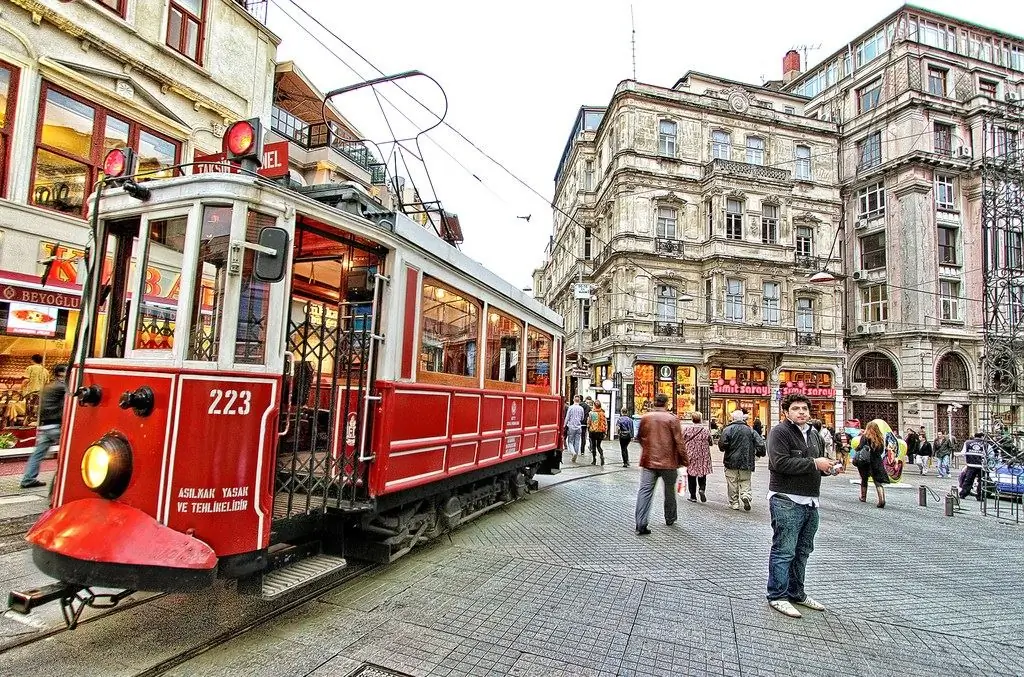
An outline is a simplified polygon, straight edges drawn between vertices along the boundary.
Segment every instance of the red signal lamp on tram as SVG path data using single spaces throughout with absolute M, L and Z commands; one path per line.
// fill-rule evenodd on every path
M 134 150 L 127 147 L 111 149 L 104 158 L 103 167 L 103 173 L 107 185 L 114 187 L 121 187 L 131 196 L 140 200 L 147 200 L 150 196 L 150 191 L 136 182 L 135 178 L 138 168 L 138 158 Z
M 223 142 L 223 149 L 226 161 L 239 163 L 243 170 L 254 173 L 262 165 L 263 135 L 262 124 L 258 118 L 236 121 L 226 131 Z

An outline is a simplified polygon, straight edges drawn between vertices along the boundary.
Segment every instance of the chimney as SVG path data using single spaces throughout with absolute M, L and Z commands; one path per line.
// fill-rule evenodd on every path
M 800 53 L 795 50 L 789 50 L 785 55 L 783 61 L 783 83 L 787 84 L 798 77 L 801 73 Z

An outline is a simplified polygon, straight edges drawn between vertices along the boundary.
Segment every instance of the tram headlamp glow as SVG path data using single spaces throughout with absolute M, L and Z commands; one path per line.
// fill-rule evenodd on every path
M 114 499 L 121 495 L 127 487 L 131 476 L 132 466 L 132 457 L 130 445 L 123 437 L 115 433 L 109 433 L 87 448 L 82 461 L 82 478 L 86 486 L 105 498 Z

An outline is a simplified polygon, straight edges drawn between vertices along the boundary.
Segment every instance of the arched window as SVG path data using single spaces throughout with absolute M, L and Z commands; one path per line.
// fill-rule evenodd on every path
M 948 353 L 939 360 L 936 369 L 936 388 L 945 391 L 964 391 L 969 390 L 969 383 L 966 365 L 962 357 L 954 353 Z
M 897 370 L 890 358 L 880 352 L 873 352 L 865 355 L 859 360 L 854 370 L 854 381 L 866 383 L 868 389 L 894 389 L 898 387 L 897 378 Z

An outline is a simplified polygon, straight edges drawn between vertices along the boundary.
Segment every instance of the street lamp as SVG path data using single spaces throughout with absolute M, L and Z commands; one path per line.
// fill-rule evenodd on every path
M 825 262 L 824 266 L 821 271 L 816 272 L 809 276 L 808 281 L 814 284 L 825 284 L 835 282 L 837 279 L 834 274 L 830 273 L 826 269 L 831 259 L 836 245 L 838 241 L 838 237 L 843 227 L 838 226 L 828 253 L 828 257 Z

